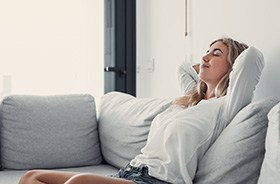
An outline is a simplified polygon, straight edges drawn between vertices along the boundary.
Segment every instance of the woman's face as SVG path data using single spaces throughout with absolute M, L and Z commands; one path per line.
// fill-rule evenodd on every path
M 221 42 L 215 42 L 209 49 L 206 54 L 202 58 L 202 62 L 200 65 L 200 69 L 199 73 L 200 79 L 206 83 L 208 85 L 216 86 L 217 84 L 220 80 L 228 71 L 230 66 L 227 60 L 228 54 L 228 47 L 224 44 Z

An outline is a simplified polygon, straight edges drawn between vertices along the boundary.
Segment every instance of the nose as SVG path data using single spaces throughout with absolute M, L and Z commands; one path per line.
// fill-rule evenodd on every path
M 206 54 L 202 57 L 202 59 L 204 62 L 208 62 L 209 60 L 209 54 L 208 53 Z

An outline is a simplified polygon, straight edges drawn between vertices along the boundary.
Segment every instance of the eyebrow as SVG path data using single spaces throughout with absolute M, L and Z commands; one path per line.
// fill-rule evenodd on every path
M 215 52 L 216 51 L 221 51 L 219 52 L 223 53 L 221 49 L 219 48 L 215 48 L 211 51 Z M 208 49 L 206 53 L 209 53 L 209 51 Z

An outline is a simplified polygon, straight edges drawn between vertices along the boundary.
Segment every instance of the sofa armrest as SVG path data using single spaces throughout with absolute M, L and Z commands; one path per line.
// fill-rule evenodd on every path
M 69 167 L 89 165 L 99 164 L 101 160 L 100 148 L 97 129 L 96 111 L 94 98 L 89 95 L 62 95 L 46 96 L 24 95 L 14 95 L 6 97 L 2 102 L 1 113 L 1 154 L 2 167 L 5 169 L 22 169 L 45 168 L 52 168 Z
M 279 103 L 273 107 L 270 111 L 268 115 L 269 122 L 266 137 L 265 148 L 266 150 L 264 160 L 261 169 L 260 178 L 259 176 L 258 184 L 260 184 L 275 183 L 280 181 L 280 103 Z

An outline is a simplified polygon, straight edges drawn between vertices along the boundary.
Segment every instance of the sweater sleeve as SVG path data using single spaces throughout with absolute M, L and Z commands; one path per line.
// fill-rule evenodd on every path
M 263 69 L 264 67 L 264 59 L 263 55 L 260 51 L 253 47 L 249 47 L 249 48 L 242 52 L 237 58 L 233 66 L 233 70 L 230 75 L 230 79 L 229 86 L 227 91 L 227 95 L 225 97 L 225 106 L 224 113 L 225 111 L 224 117 L 229 123 L 233 118 L 240 110 L 251 102 L 253 97 L 253 93 L 257 85 Z
M 187 91 L 188 91 L 192 89 L 197 86 L 198 80 L 198 75 L 194 69 L 190 62 L 183 62 L 178 66 L 177 71 L 178 79 L 180 87 L 180 89 L 183 96 Z

